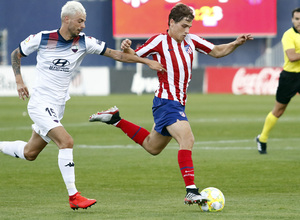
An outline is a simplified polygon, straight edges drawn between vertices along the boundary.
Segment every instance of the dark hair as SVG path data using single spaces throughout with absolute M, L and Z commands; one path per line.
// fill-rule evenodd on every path
M 293 17 L 295 12 L 300 12 L 300 8 L 295 8 L 292 12 L 292 19 Z
M 180 3 L 178 3 L 172 8 L 170 13 L 169 16 L 168 25 L 170 25 L 170 20 L 173 19 L 176 23 L 181 21 L 184 18 L 186 18 L 191 21 L 194 19 L 193 10 L 188 6 L 184 4 Z

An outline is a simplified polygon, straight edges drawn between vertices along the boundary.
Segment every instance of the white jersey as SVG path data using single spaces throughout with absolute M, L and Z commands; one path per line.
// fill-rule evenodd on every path
M 166 33 L 167 34 L 162 34 L 156 35 L 147 40 L 147 42 L 137 49 L 135 51 L 138 56 L 144 57 L 153 55 L 153 59 L 157 61 L 163 65 L 168 72 L 158 72 L 159 86 L 155 93 L 155 96 L 166 99 L 178 101 L 183 105 L 185 105 L 187 96 L 187 89 L 192 76 L 192 65 L 195 51 L 205 54 L 207 54 L 214 48 L 214 44 L 213 44 L 202 38 L 196 35 L 192 34 L 188 34 L 182 42 L 178 43 Z
M 80 33 L 79 36 L 71 40 L 67 41 L 61 36 L 58 30 L 51 31 L 43 31 L 35 35 L 31 35 L 23 41 L 20 44 L 19 48 L 23 56 L 27 56 L 37 50 L 36 80 L 31 97 L 35 99 L 60 105 L 64 105 L 66 101 L 70 98 L 68 91 L 71 80 L 72 74 L 81 63 L 86 54 L 96 54 L 103 55 L 106 49 L 106 43 L 98 40 L 92 37 L 88 37 L 84 33 Z

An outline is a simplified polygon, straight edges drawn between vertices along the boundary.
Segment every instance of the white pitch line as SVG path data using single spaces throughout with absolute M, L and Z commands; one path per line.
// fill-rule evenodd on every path
M 188 121 L 195 123 L 211 123 L 215 122 L 217 123 L 224 122 L 228 122 L 232 123 L 236 122 L 238 123 L 245 122 L 262 122 L 266 119 L 264 118 L 198 118 L 192 119 L 192 118 Z M 24 126 L 0 127 L 0 131 L 20 130 L 31 130 L 31 124 L 28 124 L 28 126 Z M 97 124 L 92 124 L 89 122 L 82 122 L 80 123 L 63 123 L 63 126 L 66 127 L 83 127 L 94 126 Z M 300 120 L 300 118 L 286 117 L 284 117 L 279 120 L 282 122 L 299 122 Z
M 31 127 L 32 126 L 25 126 L 27 127 L 23 126 L 21 127 L 3 127 L 1 128 L 0 126 L 0 131 L 4 131 L 17 130 L 32 130 Z
M 31 125 L 30 123 L 28 126 L 24 126 L 8 127 L 0 127 L 0 131 L 4 131 L 17 130 L 32 130 Z M 87 122 L 82 122 L 84 123 L 77 123 L 63 124 L 64 127 L 84 127 L 91 126 L 91 123 Z
M 138 146 L 128 145 L 75 145 L 75 148 L 97 149 L 140 149 L 143 147 L 136 145 Z M 256 146 L 252 147 L 221 147 L 203 146 L 204 147 L 198 146 L 194 146 L 193 149 L 196 150 L 248 150 L 256 150 L 257 148 Z M 272 149 L 289 150 L 300 150 L 300 148 L 295 146 L 296 147 L 272 147 Z M 178 150 L 179 148 L 178 146 L 170 145 L 169 145 L 164 149 L 172 149 Z
M 206 123 L 210 123 L 217 122 L 215 123 L 224 122 L 235 122 L 239 123 L 244 122 L 264 122 L 265 118 L 244 118 L 240 117 L 242 118 L 198 118 L 192 119 L 194 118 L 189 118 L 189 121 L 192 122 Z M 300 120 L 300 118 L 287 117 L 279 119 L 282 122 L 299 122 Z
M 212 150 L 251 150 L 256 149 L 256 144 L 253 137 L 253 139 L 227 140 L 204 141 L 198 141 L 194 143 L 194 145 L 193 149 Z M 113 149 L 117 148 L 128 149 L 138 149 L 142 148 L 138 145 L 76 145 L 75 143 L 75 147 L 79 148 L 100 149 Z M 31 130 L 31 126 L 22 126 L 18 127 L 6 127 L 0 128 L 0 132 L 2 131 L 17 130 Z M 270 141 L 274 142 L 291 141 L 299 142 L 300 138 L 272 138 Z M 250 145 L 254 147 L 249 147 L 243 146 L 244 147 L 225 146 L 228 145 L 233 144 L 237 144 L 240 143 L 247 143 L 252 144 Z M 67 126 L 73 126 L 71 127 L 80 126 L 89 126 L 90 124 L 88 122 L 86 123 L 67 124 Z M 169 145 L 165 148 L 168 149 L 178 149 L 178 147 L 177 143 L 169 143 Z M 294 147 L 287 146 L 285 147 L 277 147 L 279 149 L 291 150 L 298 149 L 300 150 L 300 148 L 296 146 Z M 51 141 L 50 145 L 54 145 Z M 220 145 L 224 145 L 221 148 Z M 276 149 L 276 146 L 272 148 Z M 214 145 L 215 146 L 210 146 L 210 145 Z
M 75 145 L 75 148 L 79 148 L 94 149 L 141 149 L 142 147 L 138 145 L 99 145 Z M 256 147 L 211 147 L 207 146 L 203 147 L 194 146 L 193 150 L 194 149 L 211 150 L 250 150 L 256 149 Z M 179 147 L 174 145 L 169 144 L 165 149 L 179 149 Z
M 254 150 L 257 148 L 254 139 L 246 139 L 242 140 L 230 140 L 208 141 L 201 141 L 195 142 L 193 149 L 210 150 Z M 137 145 L 75 145 L 75 147 L 79 148 L 100 149 L 138 149 L 142 148 L 141 146 Z M 243 146 L 236 146 L 238 147 L 230 146 L 206 146 L 209 145 L 236 144 L 240 143 L 252 143 L 250 144 L 254 146 L 253 147 Z M 272 139 L 272 142 L 277 142 L 291 140 L 289 141 L 294 141 L 299 142 L 300 138 L 286 138 L 284 139 Z M 272 147 L 273 149 L 292 150 L 300 150 L 298 146 L 293 147 L 289 146 L 285 146 L 287 147 Z M 165 148 L 168 149 L 179 149 L 178 145 L 175 143 L 171 143 Z

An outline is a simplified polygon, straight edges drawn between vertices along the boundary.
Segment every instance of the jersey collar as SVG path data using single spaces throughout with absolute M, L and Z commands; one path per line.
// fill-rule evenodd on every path
M 295 27 L 293 27 L 294 31 L 299 34 L 300 34 Z

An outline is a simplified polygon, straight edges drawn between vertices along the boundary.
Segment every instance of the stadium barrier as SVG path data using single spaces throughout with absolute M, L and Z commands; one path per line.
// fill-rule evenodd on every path
M 110 95 L 110 90 L 109 67 L 82 67 L 72 75 L 72 79 L 69 91 L 71 95 L 85 95 L 89 96 L 98 95 Z M 0 66 L 0 96 L 17 96 L 17 89 L 14 74 L 11 66 Z M 32 92 L 32 88 L 35 81 L 36 73 L 35 66 L 22 66 L 22 76 L 24 82 L 28 88 L 30 93 Z
M 111 93 L 134 93 L 138 94 L 149 93 L 154 93 L 157 88 L 158 82 L 156 72 L 148 68 L 142 70 L 139 68 L 130 68 L 124 69 L 124 68 L 120 70 L 116 69 L 110 69 Z M 203 91 L 204 68 L 198 68 L 193 70 L 192 81 L 191 79 L 190 85 L 188 91 L 195 93 L 202 93 Z
M 204 68 L 197 68 L 193 70 L 192 79 L 187 93 L 226 93 L 240 95 L 240 94 L 255 95 L 271 95 L 275 94 L 278 83 L 279 75 L 283 68 L 279 68 L 264 67 L 260 68 L 238 67 L 208 67 Z M 73 74 L 69 91 L 71 95 L 84 95 L 88 96 L 105 95 L 121 93 L 133 93 L 137 94 L 150 93 L 154 93 L 157 88 L 158 80 L 155 72 L 148 68 L 143 68 L 139 66 L 136 68 L 132 67 L 124 68 L 120 70 L 114 68 L 102 67 L 82 67 Z M 11 66 L 0 66 L 0 96 L 17 96 L 17 90 L 14 75 Z M 30 92 L 35 81 L 35 66 L 22 66 L 22 73 L 23 79 Z
M 253 68 L 245 67 L 205 67 L 204 93 L 230 93 L 238 95 L 244 94 L 251 95 L 275 95 L 278 84 L 279 76 L 282 69 L 281 67 L 275 68 L 271 67 Z

